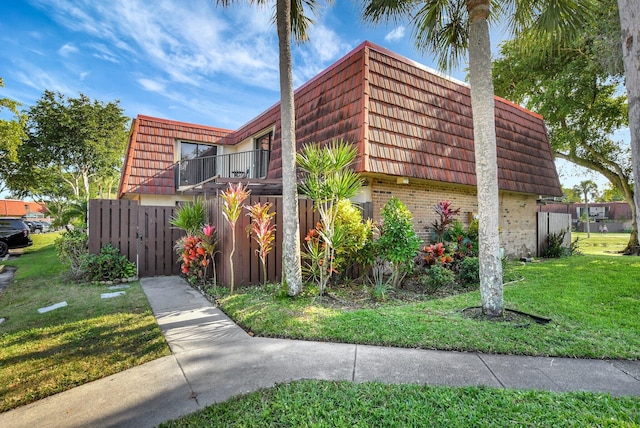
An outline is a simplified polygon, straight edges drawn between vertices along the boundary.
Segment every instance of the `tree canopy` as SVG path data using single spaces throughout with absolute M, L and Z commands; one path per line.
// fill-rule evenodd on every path
M 118 101 L 106 103 L 90 99 L 81 93 L 77 98 L 66 98 L 62 94 L 46 91 L 37 103 L 26 111 L 26 119 L 25 138 L 17 153 L 18 160 L 7 179 L 8 186 L 17 194 L 54 198 L 71 198 L 87 200 L 100 184 L 111 181 L 122 166 L 127 137 L 129 119 L 124 115 Z
M 0 190 L 4 190 L 7 175 L 12 171 L 18 159 L 18 150 L 22 142 L 24 134 L 24 124 L 26 120 L 25 116 L 18 111 L 20 104 L 12 99 L 6 98 L 0 98 L 0 113 L 6 110 L 14 117 L 10 120 L 4 119 L 0 119 L 0 158 L 4 159 L 0 164 Z M 5 86 L 3 80 L 0 76 L 0 88 Z
M 602 0 L 594 19 L 585 22 L 583 31 L 567 46 L 549 55 L 538 49 L 527 50 L 522 48 L 529 41 L 516 38 L 501 45 L 501 57 L 494 62 L 493 67 L 496 94 L 542 114 L 548 127 L 550 140 L 555 156 L 600 173 L 633 205 L 632 169 L 629 147 L 614 138 L 615 132 L 628 127 L 628 111 L 626 95 L 621 91 L 623 79 L 620 57 L 621 48 L 611 40 L 619 40 L 619 24 L 616 0 Z M 637 228 L 633 227 L 628 249 L 637 246 Z M 635 206 L 631 206 L 635 217 Z

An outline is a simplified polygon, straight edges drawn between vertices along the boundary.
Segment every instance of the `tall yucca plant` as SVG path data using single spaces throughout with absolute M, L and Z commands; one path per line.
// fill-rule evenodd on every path
M 231 272 L 230 293 L 234 294 L 234 268 L 233 257 L 235 252 L 236 242 L 235 233 L 237 221 L 241 213 L 243 203 L 250 193 L 250 191 L 240 181 L 236 185 L 229 183 L 227 190 L 221 193 L 221 197 L 223 201 L 223 208 L 222 206 L 223 215 L 231 227 L 232 237 L 232 250 L 229 256 L 229 263 Z
M 340 140 L 334 140 L 326 147 L 310 144 L 304 146 L 302 150 L 297 156 L 297 163 L 303 177 L 300 191 L 314 201 L 314 207 L 319 213 L 321 227 L 317 229 L 324 246 L 324 251 L 319 262 L 319 293 L 323 294 L 330 278 L 335 269 L 333 265 L 335 256 L 335 251 L 343 237 L 335 224 L 338 213 L 337 202 L 355 196 L 362 185 L 362 180 L 358 174 L 349 168 L 357 156 L 357 149 L 350 143 Z
M 273 249 L 275 238 L 276 225 L 272 224 L 272 220 L 276 213 L 268 211 L 272 208 L 272 203 L 268 202 L 264 204 L 258 202 L 253 205 L 244 207 L 249 211 L 248 215 L 252 218 L 252 222 L 248 229 L 249 233 L 258 244 L 260 246 L 256 251 L 262 263 L 263 277 L 264 285 L 267 281 L 266 258 L 269 252 Z

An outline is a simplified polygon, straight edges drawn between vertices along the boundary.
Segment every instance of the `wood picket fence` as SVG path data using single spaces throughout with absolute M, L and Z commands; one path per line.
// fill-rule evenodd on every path
M 95 199 L 89 201 L 89 252 L 96 255 L 104 245 L 110 244 L 117 248 L 131 261 L 137 264 L 139 277 L 164 275 L 180 274 L 180 259 L 174 248 L 176 241 L 184 236 L 184 232 L 171 226 L 170 220 L 177 207 L 139 205 L 136 201 L 122 200 L 105 200 Z M 234 256 L 235 285 L 258 284 L 264 281 L 261 264 L 256 252 L 258 245 L 254 240 L 248 237 L 247 230 L 251 220 L 245 211 L 238 221 L 236 228 L 236 250 Z M 215 261 L 217 279 L 220 284 L 230 284 L 231 273 L 228 260 L 232 247 L 232 236 L 230 228 L 222 215 L 222 205 L 219 198 L 207 199 L 208 211 L 208 223 L 215 226 L 218 240 Z M 280 281 L 282 276 L 282 196 L 250 196 L 244 205 L 252 205 L 257 202 L 274 204 L 271 211 L 276 213 L 274 220 L 276 227 L 276 240 L 274 248 L 267 258 L 267 281 Z M 302 246 L 309 230 L 315 227 L 319 219 L 318 213 L 313 210 L 313 201 L 305 198 L 299 198 L 300 237 Z M 372 203 L 359 204 L 363 211 L 363 218 L 372 217 Z

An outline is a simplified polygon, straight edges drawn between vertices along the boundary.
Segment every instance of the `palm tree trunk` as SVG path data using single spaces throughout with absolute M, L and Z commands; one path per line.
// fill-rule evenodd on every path
M 283 253 L 282 257 L 283 276 L 282 281 L 287 285 L 289 294 L 293 296 L 300 294 L 302 286 L 302 280 L 300 254 L 300 238 L 295 157 L 296 153 L 295 130 L 295 114 L 292 71 L 291 42 L 291 0 L 277 0 L 276 11 L 277 28 L 279 43 L 279 58 L 281 101 L 281 135 L 283 198 Z
M 495 105 L 491 66 L 491 55 L 488 22 L 490 0 L 471 0 L 466 3 L 470 21 L 469 46 L 469 68 L 473 122 L 479 222 L 479 245 L 480 285 L 483 313 L 489 317 L 502 317 L 504 304 L 503 303 L 502 268 L 499 246 L 499 206 L 495 117 Z
M 637 183 L 640 183 L 640 3 L 636 0 L 618 0 L 618 4 L 621 24 L 621 34 L 626 86 L 628 94 L 629 126 L 630 130 L 630 143 L 632 158 L 632 166 L 635 185 L 634 200 L 636 211 L 636 228 L 640 230 L 640 187 Z M 634 254 L 640 254 L 640 247 L 638 247 Z

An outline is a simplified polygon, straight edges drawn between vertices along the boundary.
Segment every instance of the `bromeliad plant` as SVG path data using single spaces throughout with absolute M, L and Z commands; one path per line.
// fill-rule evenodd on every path
M 256 251 L 262 263 L 263 276 L 264 286 L 267 282 L 266 258 L 269 252 L 273 249 L 275 238 L 276 225 L 271 223 L 276 212 L 269 212 L 273 204 L 269 202 L 263 204 L 257 202 L 253 205 L 244 207 L 250 212 L 248 214 L 251 218 L 252 222 L 247 228 L 249 233 L 258 244 L 260 246 Z
M 236 185 L 229 183 L 227 190 L 221 193 L 221 197 L 223 201 L 222 211 L 225 218 L 230 225 L 232 236 L 232 250 L 229 256 L 229 261 L 231 278 L 230 283 L 230 293 L 234 294 L 234 265 L 233 258 L 236 246 L 236 240 L 235 233 L 237 220 L 238 220 L 243 206 L 243 202 L 247 199 L 251 192 L 240 181 Z
M 336 226 L 336 219 L 338 215 L 337 202 L 343 199 L 348 199 L 356 195 L 362 185 L 362 181 L 359 175 L 349 168 L 357 156 L 357 150 L 351 143 L 335 140 L 325 147 L 313 144 L 305 145 L 302 150 L 297 156 L 297 164 L 302 173 L 302 183 L 299 190 L 314 201 L 314 209 L 320 214 L 320 227 L 316 229 L 319 236 L 321 252 L 318 256 L 316 262 L 312 257 L 312 262 L 317 264 L 319 294 L 323 295 L 330 278 L 336 270 L 334 265 L 336 249 L 340 247 L 345 237 L 344 229 Z M 317 268 L 311 267 L 312 272 Z

